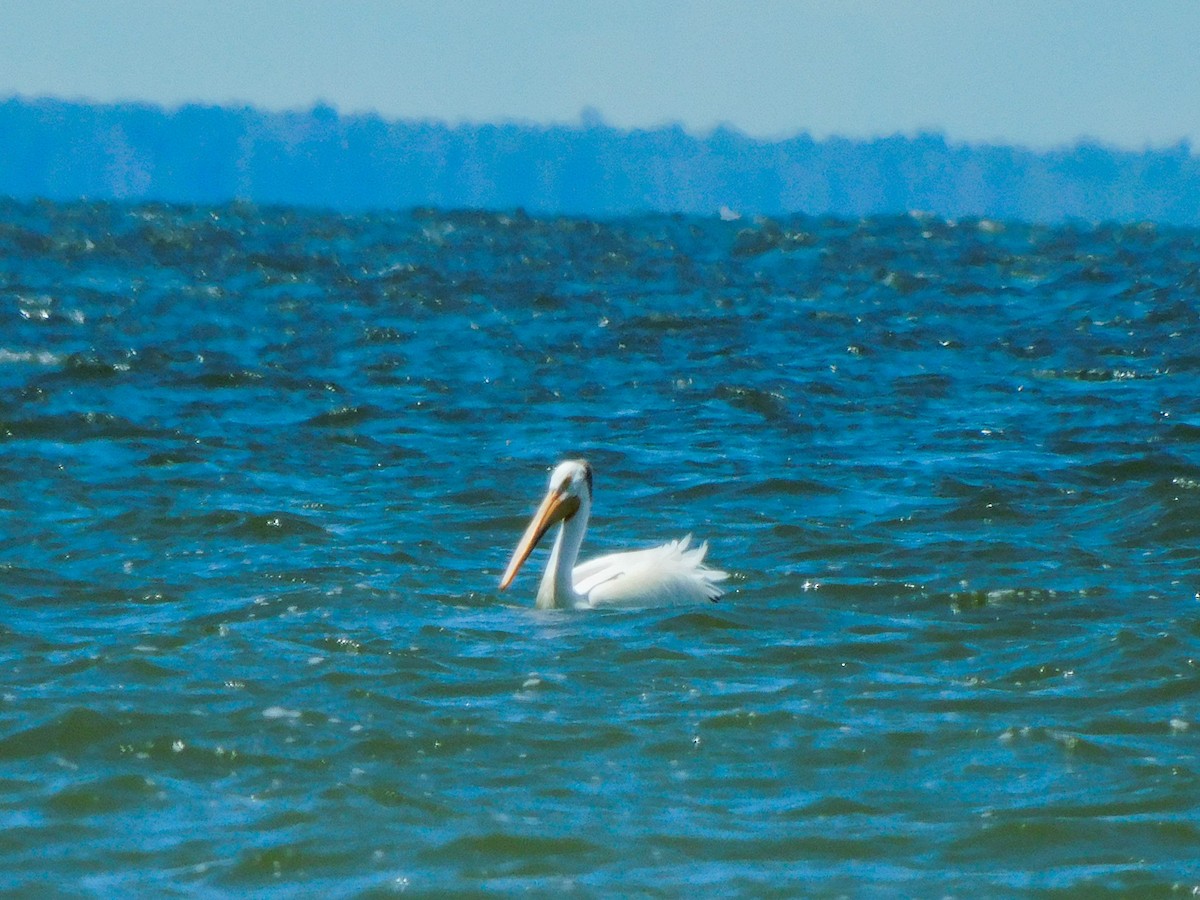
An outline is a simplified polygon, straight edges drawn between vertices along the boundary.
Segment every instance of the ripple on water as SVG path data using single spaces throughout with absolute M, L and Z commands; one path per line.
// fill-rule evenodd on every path
M 18 893 L 422 893 L 769 894 L 1164 893 L 1190 891 L 1200 789 L 1196 525 L 1200 459 L 1193 416 L 1198 241 L 1186 230 L 1114 226 L 1041 226 L 909 216 L 851 222 L 791 216 L 751 223 L 653 215 L 600 222 L 432 209 L 341 217 L 314 210 L 0 202 L 0 285 L 13 309 L 0 348 L 0 571 L 2 871 Z M 585 454 L 597 470 L 590 548 L 597 554 L 692 533 L 734 577 L 721 601 L 702 608 L 548 613 L 533 610 L 534 575 L 499 596 L 494 585 L 556 458 Z

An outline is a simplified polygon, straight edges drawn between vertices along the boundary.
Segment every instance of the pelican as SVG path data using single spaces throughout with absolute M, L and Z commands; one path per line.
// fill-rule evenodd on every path
M 690 536 L 650 549 L 609 554 L 575 565 L 587 527 L 592 501 L 592 469 L 585 460 L 570 460 L 560 463 L 551 474 L 549 488 L 517 546 L 499 585 L 502 591 L 509 586 L 536 545 L 552 526 L 561 524 L 536 596 L 537 609 L 566 608 L 626 607 L 692 604 L 715 600 L 724 593 L 715 584 L 727 578 L 728 573 L 703 566 L 707 543 L 689 551 Z

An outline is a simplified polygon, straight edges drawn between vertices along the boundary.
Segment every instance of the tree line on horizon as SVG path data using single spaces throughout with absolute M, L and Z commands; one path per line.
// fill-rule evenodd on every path
M 105 104 L 13 98 L 0 103 L 0 195 L 18 199 L 156 201 L 201 204 L 241 201 L 326 207 L 344 212 L 415 207 L 521 209 L 531 213 L 607 217 L 648 212 L 712 215 L 724 209 L 745 215 L 807 214 L 852 217 L 920 211 L 952 219 L 976 217 L 1051 223 L 1070 219 L 1200 225 L 1200 160 L 1186 143 L 1134 153 L 1087 142 L 1044 153 L 1012 146 L 951 144 L 938 133 L 859 140 L 800 136 L 762 141 L 725 127 L 697 136 L 676 125 L 626 132 L 585 114 L 579 125 L 462 124 L 341 114 L 325 105 L 294 112 L 190 105 L 171 110 L 137 104 Z

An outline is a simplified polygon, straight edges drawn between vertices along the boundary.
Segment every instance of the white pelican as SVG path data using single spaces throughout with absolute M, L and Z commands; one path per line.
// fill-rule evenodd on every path
M 715 601 L 722 593 L 715 583 L 728 578 L 728 573 L 703 566 L 707 543 L 689 551 L 690 536 L 651 549 L 610 554 L 575 565 L 586 530 L 592 501 L 592 469 L 585 460 L 570 460 L 560 463 L 551 474 L 548 491 L 519 542 L 500 582 L 500 590 L 506 589 L 541 538 L 553 525 L 562 522 L 536 597 L 536 608 L 589 608 L 605 606 L 645 606 L 676 605 Z

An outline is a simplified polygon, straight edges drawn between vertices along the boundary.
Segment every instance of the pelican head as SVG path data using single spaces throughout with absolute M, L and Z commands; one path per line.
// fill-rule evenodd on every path
M 585 460 L 568 460 L 559 464 L 553 471 L 550 477 L 548 490 L 517 546 L 499 585 L 501 591 L 509 586 L 532 551 L 549 529 L 559 522 L 570 523 L 574 521 L 581 529 L 585 528 L 592 500 L 592 469 Z

